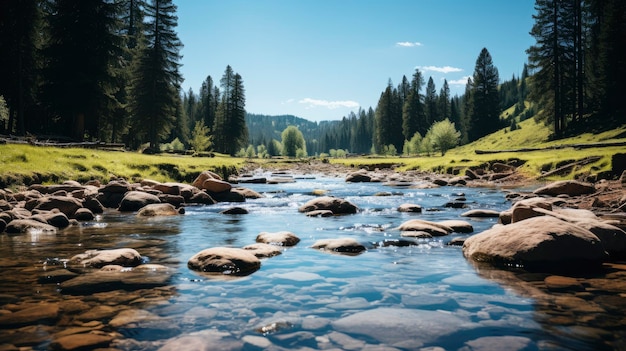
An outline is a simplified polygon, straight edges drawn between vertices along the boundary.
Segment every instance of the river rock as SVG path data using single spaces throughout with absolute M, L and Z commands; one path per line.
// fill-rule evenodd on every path
M 146 264 L 131 268 L 114 265 L 103 266 L 100 270 L 83 274 L 74 278 L 65 281 L 60 284 L 62 292 L 70 294 L 88 294 L 96 292 L 108 291 L 122 289 L 126 290 L 147 289 L 162 286 L 169 284 L 173 271 L 167 267 L 155 264 Z
M 49 211 L 55 209 L 57 209 L 63 213 L 68 217 L 71 217 L 78 209 L 83 207 L 81 202 L 77 199 L 72 197 L 66 196 L 47 196 L 40 198 L 36 199 L 33 207 L 28 209 L 46 210 Z
M 360 171 L 354 172 L 347 175 L 345 179 L 346 182 L 355 182 L 353 183 L 362 182 L 371 182 L 372 177 L 367 173 L 367 171 L 362 170 Z
M 83 333 L 79 334 L 74 334 L 61 337 L 52 341 L 49 347 L 53 350 L 67 351 L 74 350 L 89 350 L 108 347 L 113 339 L 113 337 L 109 335 L 90 333 Z
M 220 247 L 214 247 L 199 252 L 189 259 L 188 264 L 188 268 L 197 271 L 209 273 L 220 273 L 226 275 L 247 275 L 252 273 L 259 269 L 261 265 L 260 260 L 250 251 L 238 248 Z
M 529 338 L 518 336 L 489 336 L 487 337 L 483 337 L 465 342 L 465 346 L 459 349 L 459 351 L 493 351 L 497 350 L 518 351 L 522 351 L 536 348 L 533 341 Z
M 424 220 L 416 219 L 412 219 L 402 223 L 397 229 L 403 232 L 408 231 L 426 232 L 434 236 L 444 236 L 449 234 L 453 232 L 452 228 L 445 225 L 434 222 Z
M 83 200 L 83 208 L 88 209 L 94 214 L 99 214 L 104 212 L 104 207 L 102 203 L 95 197 L 90 197 Z
M 94 213 L 89 209 L 87 208 L 82 208 L 77 210 L 74 214 L 73 218 L 79 221 L 90 221 L 94 219 L 95 217 Z
M 336 239 L 322 239 L 315 242 L 312 246 L 312 248 L 324 251 L 336 253 L 352 255 L 357 255 L 367 250 L 364 246 L 352 238 L 338 238 Z
M 461 214 L 462 217 L 479 218 L 496 218 L 500 216 L 500 212 L 498 211 L 486 209 L 473 209 L 465 212 Z
M 149 204 L 161 203 L 158 196 L 144 192 L 140 191 L 130 191 L 124 195 L 120 203 L 118 210 L 124 212 L 137 211 L 142 208 Z
M 57 228 L 51 225 L 36 220 L 30 219 L 15 219 L 8 223 L 5 231 L 8 233 L 25 233 L 31 231 L 41 231 L 49 233 L 56 233 Z
M 571 264 L 599 264 L 607 258 L 607 254 L 598 237 L 589 231 L 580 227 L 553 217 L 542 216 L 535 217 L 508 225 L 498 226 L 467 238 L 463 246 L 463 252 L 464 256 L 479 262 L 486 262 L 498 264 L 521 264 L 533 268 L 546 268 Z
M 306 212 L 306 216 L 311 217 L 330 217 L 334 215 L 334 214 L 332 211 L 328 210 L 316 210 L 312 211 Z
M 16 326 L 32 324 L 45 320 L 53 320 L 57 318 L 59 313 L 59 303 L 41 303 L 39 304 L 30 306 L 12 313 L 0 315 L 0 326 Z
M 461 220 L 446 220 L 437 222 L 439 224 L 452 229 L 452 232 L 461 233 L 470 233 L 474 231 L 473 227 L 469 222 Z
M 294 246 L 301 240 L 294 233 L 287 231 L 281 231 L 277 232 L 262 232 L 256 236 L 256 242 L 263 243 L 280 246 Z
M 328 196 L 322 196 L 308 201 L 297 210 L 304 213 L 316 210 L 329 210 L 333 212 L 333 214 L 352 214 L 356 213 L 358 209 L 357 206 L 346 200 L 334 197 Z
M 535 190 L 534 193 L 538 195 L 558 196 L 559 195 L 577 196 L 586 194 L 590 194 L 595 192 L 595 188 L 593 184 L 580 182 L 575 180 L 565 180 L 551 183 Z
M 252 252 L 256 257 L 261 258 L 266 258 L 276 256 L 282 254 L 282 250 L 279 246 L 263 243 L 256 243 L 243 247 L 244 250 L 248 250 Z
M 206 190 L 208 195 L 209 194 L 211 198 L 218 202 L 245 202 L 246 200 L 245 196 L 239 192 L 233 191 L 211 192 L 207 190 Z
M 542 216 L 544 212 L 538 211 L 541 209 L 549 211 L 553 209 L 551 201 L 547 199 L 539 197 L 534 197 L 532 198 L 524 199 L 516 202 L 510 210 L 511 212 L 511 223 L 515 223 L 532 217 Z
M 170 204 L 177 208 L 182 206 L 185 202 L 185 198 L 183 196 L 179 195 L 175 195 L 165 194 L 162 193 L 157 195 L 158 198 L 161 203 L 165 203 Z
M 193 186 L 199 189 L 202 189 L 202 186 L 207 179 L 223 180 L 219 175 L 211 171 L 205 170 L 207 171 L 204 171 L 196 177 L 196 179 L 192 182 L 192 186 Z
M 248 210 L 242 207 L 231 207 L 224 210 L 220 211 L 220 214 L 235 215 L 239 215 L 248 214 L 249 212 Z
M 217 203 L 209 194 L 203 191 L 199 191 L 193 195 L 188 199 L 188 203 L 196 204 L 200 204 L 211 205 Z
M 247 199 L 257 199 L 265 197 L 261 194 L 253 190 L 247 188 L 237 187 L 238 188 L 233 188 L 232 187 L 231 192 L 236 192 L 242 195 Z
M 107 265 L 119 265 L 127 267 L 131 267 L 138 266 L 142 261 L 141 255 L 134 249 L 128 248 L 119 248 L 121 249 L 99 250 L 89 250 L 82 254 L 79 254 L 72 257 L 69 262 L 72 264 L 78 264 L 85 267 L 100 268 Z
M 166 203 L 156 203 L 154 204 L 149 204 L 140 209 L 137 214 L 138 217 L 147 217 L 168 216 L 175 216 L 180 214 L 179 210 L 176 209 L 172 204 Z
M 5 230 L 7 226 L 6 221 L 4 219 L 0 218 L 0 233 L 3 233 Z
M 50 211 L 43 211 L 36 214 L 45 219 L 46 223 L 47 223 L 55 227 L 60 229 L 68 227 L 71 224 L 67 216 L 67 215 L 57 210 Z M 38 212 L 35 209 L 34 213 Z
M 226 192 L 230 191 L 232 189 L 232 185 L 229 183 L 225 181 L 211 178 L 205 180 L 199 188 L 203 190 L 207 190 L 207 192 L 219 193 Z
M 454 314 L 443 311 L 435 311 L 414 309 L 380 307 L 352 314 L 332 322 L 333 329 L 346 333 L 363 335 L 389 345 L 404 349 L 419 349 L 422 345 L 440 340 L 445 340 L 446 336 L 460 331 L 469 324 L 468 320 L 459 317 Z
M 420 213 L 422 212 L 422 208 L 420 205 L 414 204 L 404 203 L 406 204 L 401 204 L 397 209 L 398 212 L 405 212 L 416 213 Z

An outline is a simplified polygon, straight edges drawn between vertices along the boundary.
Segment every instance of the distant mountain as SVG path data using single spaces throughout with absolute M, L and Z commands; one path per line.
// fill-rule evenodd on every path
M 249 132 L 249 143 L 253 145 L 266 144 L 273 139 L 281 141 L 281 134 L 284 129 L 291 125 L 296 126 L 302 132 L 304 137 L 307 142 L 317 140 L 328 130 L 339 123 L 339 121 L 324 121 L 319 123 L 310 121 L 293 115 L 282 115 L 274 116 L 246 113 L 246 122 Z

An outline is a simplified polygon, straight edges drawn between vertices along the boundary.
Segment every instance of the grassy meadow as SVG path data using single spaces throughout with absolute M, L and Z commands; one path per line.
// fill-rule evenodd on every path
M 356 167 L 375 164 L 396 164 L 398 170 L 414 170 L 433 171 L 443 173 L 452 173 L 454 169 L 461 172 L 466 168 L 483 164 L 494 160 L 503 161 L 518 159 L 526 162 L 518 170 L 530 178 L 539 177 L 542 173 L 556 169 L 568 163 L 595 156 L 599 157 L 598 161 L 570 169 L 571 171 L 552 176 L 547 178 L 552 180 L 561 179 L 570 179 L 580 175 L 596 175 L 611 170 L 611 157 L 617 153 L 626 153 L 626 148 L 622 146 L 587 148 L 578 148 L 570 147 L 533 151 L 492 153 L 488 154 L 476 154 L 476 150 L 490 151 L 511 150 L 526 148 L 546 148 L 567 145 L 618 142 L 626 142 L 626 125 L 609 131 L 598 133 L 585 133 L 574 137 L 557 140 L 549 141 L 549 129 L 541 123 L 536 122 L 531 118 L 519 123 L 519 129 L 512 131 L 506 128 L 489 135 L 472 143 L 449 150 L 443 157 L 438 152 L 430 156 L 422 155 L 414 157 L 360 158 L 335 159 L 330 162 L 352 165 Z
M 37 183 L 56 183 L 68 180 L 75 180 L 82 182 L 95 179 L 107 181 L 115 177 L 121 177 L 135 181 L 146 178 L 152 179 L 163 182 L 167 181 L 192 182 L 198 174 L 205 170 L 211 170 L 224 176 L 235 173 L 244 164 L 243 160 L 226 156 L 206 157 L 195 157 L 179 155 L 147 155 L 135 152 L 112 151 L 78 148 L 64 148 L 35 146 L 23 144 L 5 144 L 0 146 L 0 187 L 7 187 L 15 185 Z
M 36 183 L 59 183 L 69 179 L 85 182 L 94 178 L 105 182 L 112 178 L 121 177 L 134 181 L 146 178 L 163 182 L 170 181 L 191 183 L 201 171 L 211 170 L 225 177 L 236 173 L 246 165 L 247 160 L 218 154 L 214 157 L 197 157 L 167 154 L 147 155 L 136 152 L 112 151 L 78 148 L 66 148 L 35 146 L 24 144 L 2 144 L 0 148 L 0 188 Z M 473 167 L 497 160 L 505 162 L 516 159 L 525 162 L 518 170 L 528 177 L 533 178 L 572 162 L 595 156 L 598 160 L 546 178 L 550 180 L 571 179 L 581 175 L 597 175 L 611 170 L 611 158 L 615 153 L 626 153 L 625 146 L 581 148 L 569 147 L 534 151 L 476 154 L 475 150 L 512 150 L 524 148 L 545 148 L 566 145 L 617 142 L 626 142 L 626 126 L 600 133 L 586 133 L 571 138 L 549 141 L 549 130 L 543 124 L 536 123 L 532 118 L 519 123 L 520 129 L 513 131 L 506 128 L 467 145 L 450 150 L 443 157 L 439 153 L 409 157 L 369 157 L 330 159 L 332 163 L 358 168 L 370 165 L 393 164 L 398 171 L 419 170 L 443 173 L 462 173 L 467 167 Z M 255 165 L 271 168 L 283 167 L 294 168 L 298 166 L 298 160 L 278 159 L 265 160 L 253 159 Z

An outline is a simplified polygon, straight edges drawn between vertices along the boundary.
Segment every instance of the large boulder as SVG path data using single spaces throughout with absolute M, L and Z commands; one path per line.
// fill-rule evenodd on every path
M 371 182 L 372 178 L 368 173 L 368 172 L 364 170 L 361 170 L 348 174 L 345 179 L 346 182 L 355 182 L 353 183 L 360 182 Z
M 263 243 L 280 246 L 294 246 L 301 240 L 294 233 L 287 231 L 281 231 L 277 232 L 262 232 L 256 236 L 256 242 Z
M 160 203 L 160 199 L 155 195 L 140 191 L 130 191 L 123 197 L 120 203 L 118 210 L 124 212 L 137 211 L 142 208 L 149 204 Z
M 544 268 L 565 267 L 573 265 L 599 265 L 607 258 L 607 254 L 599 238 L 591 232 L 581 227 L 550 216 L 534 217 L 508 225 L 497 226 L 478 234 L 472 236 L 465 240 L 463 247 L 464 256 L 478 262 L 486 262 L 496 264 L 511 265 L 520 264 L 531 269 Z
M 333 212 L 333 214 L 353 214 L 357 212 L 358 208 L 357 206 L 346 200 L 334 197 L 328 196 L 324 196 L 322 197 L 315 198 L 307 202 L 299 208 L 299 212 L 307 212 L 319 210 L 329 210 Z
M 205 180 L 199 188 L 200 189 L 205 190 L 210 193 L 218 193 L 227 192 L 231 190 L 233 186 L 229 183 L 225 181 L 217 179 L 210 178 Z
M 593 184 L 580 182 L 573 180 L 565 180 L 551 183 L 535 190 L 534 193 L 538 195 L 542 195 L 555 196 L 562 195 L 577 196 L 586 194 L 590 194 L 595 192 L 595 188 Z
M 213 172 L 207 170 L 205 171 L 204 171 L 196 177 L 192 184 L 195 188 L 202 189 L 203 184 L 207 179 L 211 179 L 222 180 L 220 176 Z
M 214 247 L 199 252 L 189 259 L 188 264 L 188 268 L 195 271 L 227 275 L 240 276 L 248 275 L 254 272 L 260 268 L 261 264 L 260 260 L 250 251 L 239 248 L 221 247 Z
M 92 268 L 101 268 L 107 265 L 118 265 L 126 267 L 132 267 L 140 265 L 142 262 L 142 257 L 135 249 L 129 248 L 119 248 L 121 249 L 98 250 L 89 250 L 82 254 L 75 255 L 70 259 L 69 263 Z

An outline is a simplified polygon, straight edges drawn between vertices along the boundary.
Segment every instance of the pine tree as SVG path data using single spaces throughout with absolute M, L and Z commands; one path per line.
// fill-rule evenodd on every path
M 141 52 L 134 75 L 132 94 L 132 114 L 134 118 L 133 132 L 139 139 L 149 141 L 151 149 L 156 150 L 160 141 L 168 136 L 176 120 L 176 109 L 178 104 L 180 85 L 182 78 L 179 72 L 180 49 L 182 45 L 175 31 L 177 23 L 176 7 L 171 0 L 152 0 L 146 7 L 147 20 L 145 32 L 146 43 Z
M 387 87 L 381 95 L 376 109 L 375 128 L 376 133 L 374 143 L 377 154 L 382 152 L 383 148 L 391 143 L 397 149 L 401 149 L 404 139 L 402 133 L 402 107 L 400 98 L 397 89 L 394 89 L 390 80 Z
M 32 131 L 36 125 L 41 125 L 31 115 L 27 116 L 29 107 L 35 105 L 36 74 L 39 67 L 40 59 L 38 53 L 40 43 L 38 37 L 41 27 L 41 19 L 42 15 L 37 0 L 24 0 L 20 1 L 0 1 L 0 65 L 0 94 L 7 102 L 9 113 L 7 132 L 12 133 L 16 132 L 21 135 L 25 135 L 27 128 Z
M 499 76 L 497 68 L 494 66 L 491 56 L 486 48 L 483 48 L 480 53 L 477 59 L 473 76 L 472 90 L 470 100 L 470 107 L 468 136 L 470 141 L 476 140 L 499 129 L 502 125 L 499 118 L 500 112 L 499 96 L 498 92 Z
M 48 106 L 52 117 L 48 124 L 57 133 L 82 141 L 86 132 L 92 137 L 96 136 L 99 128 L 99 116 L 110 115 L 118 103 L 114 98 L 117 88 L 115 74 L 120 64 L 122 39 L 119 34 L 118 9 L 115 3 L 104 0 L 77 1 L 69 0 L 50 0 L 47 16 L 48 28 L 48 42 L 43 52 L 46 59 L 44 69 L 43 103 Z
M 243 146 L 248 144 L 248 132 L 245 121 L 245 92 L 242 77 L 233 71 L 232 67 L 228 65 L 220 81 L 222 92 L 222 97 L 218 106 L 214 123 L 213 131 L 215 147 L 215 151 L 233 155 Z
M 407 140 L 411 139 L 416 132 L 425 132 L 428 127 L 425 121 L 426 116 L 424 111 L 423 98 L 421 91 L 424 84 L 423 78 L 419 69 L 416 69 L 412 78 L 409 92 L 403 107 L 403 135 L 406 141 Z
M 439 120 L 439 113 L 437 107 L 438 99 L 434 82 L 430 76 L 427 84 L 424 103 L 425 107 L 426 115 L 426 123 L 428 128 L 435 122 Z
M 444 79 L 444 82 L 439 94 L 438 99 L 437 109 L 439 114 L 439 120 L 450 119 L 451 115 L 451 102 L 450 91 L 448 83 L 446 79 Z

